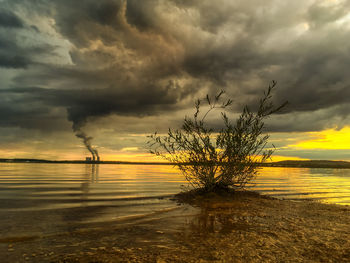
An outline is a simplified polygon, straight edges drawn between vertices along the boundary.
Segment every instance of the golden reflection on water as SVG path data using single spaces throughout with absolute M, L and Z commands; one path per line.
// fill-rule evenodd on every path
M 173 195 L 181 191 L 180 185 L 185 184 L 185 180 L 178 170 L 168 165 L 136 165 L 60 164 L 0 164 L 0 199 L 4 200 L 0 204 L 0 237 L 17 236 L 30 236 L 64 232 L 98 223 L 123 224 L 127 223 L 145 221 L 155 218 L 166 218 L 170 211 L 179 212 L 176 202 L 170 200 Z M 284 198 L 297 200 L 304 199 L 318 200 L 325 202 L 343 204 L 350 204 L 350 169 L 342 169 L 275 168 L 267 167 L 260 170 L 255 182 L 255 186 L 249 189 L 279 198 Z M 194 233 L 205 233 L 228 232 L 249 227 L 251 223 L 258 222 L 261 218 L 251 218 L 244 214 L 245 207 L 236 206 L 223 209 L 214 214 L 210 207 L 201 209 L 198 216 L 190 223 Z
M 0 209 L 15 210 L 28 210 L 55 209 L 84 206 L 113 205 L 121 203 L 126 204 L 126 199 L 130 199 L 129 203 L 132 207 L 138 197 L 137 203 L 154 203 L 155 197 L 160 198 L 181 192 L 181 185 L 187 184 L 185 179 L 177 169 L 170 165 L 123 165 L 91 164 L 9 164 L 0 164 L 0 198 L 7 200 Z M 266 167 L 260 169 L 252 187 L 247 189 L 255 190 L 279 198 L 319 200 L 325 202 L 343 204 L 350 204 L 350 169 L 322 169 Z
M 350 205 L 350 169 L 332 169 L 310 168 L 285 168 L 267 167 L 261 169 L 255 181 L 254 180 L 255 186 L 251 189 L 273 196 L 280 198 L 294 199 L 298 200 L 303 199 L 318 200 L 322 202 L 346 205 Z

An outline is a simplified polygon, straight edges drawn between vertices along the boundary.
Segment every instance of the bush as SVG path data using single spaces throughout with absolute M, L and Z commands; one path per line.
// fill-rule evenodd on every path
M 195 188 L 201 188 L 205 191 L 214 191 L 218 189 L 233 189 L 244 188 L 247 183 L 253 179 L 257 172 L 258 165 L 264 162 L 270 158 L 274 150 L 274 145 L 272 149 L 266 149 L 266 147 L 269 135 L 263 135 L 265 125 L 264 120 L 272 114 L 278 111 L 288 103 L 285 103 L 275 108 L 271 100 L 272 96 L 271 93 L 276 86 L 276 82 L 274 80 L 260 100 L 257 112 L 252 112 L 247 105 L 233 125 L 224 110 L 232 104 L 232 99 L 222 100 L 223 90 L 212 99 L 207 95 L 205 101 L 207 109 L 202 113 L 201 100 L 197 100 L 195 104 L 195 112 L 192 118 L 186 116 L 181 129 L 173 130 L 169 128 L 167 136 L 160 136 L 156 133 L 149 136 L 148 144 L 150 148 L 150 152 L 167 160 L 177 166 L 184 175 L 187 181 Z M 218 132 L 214 132 L 214 128 L 209 128 L 205 122 L 206 118 L 212 111 L 220 108 L 224 127 Z

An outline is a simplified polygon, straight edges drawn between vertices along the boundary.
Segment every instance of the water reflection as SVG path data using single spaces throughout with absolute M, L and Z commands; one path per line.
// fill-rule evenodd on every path
M 99 164 L 86 164 L 85 167 L 85 175 L 84 173 L 82 180 L 81 187 L 82 195 L 81 193 L 82 206 L 87 206 L 87 201 L 89 197 L 90 188 L 90 184 L 93 184 L 98 183 L 99 177 Z
M 283 198 L 295 200 L 315 200 L 328 203 L 332 203 L 346 205 L 350 205 L 350 169 L 300 168 L 264 168 L 260 170 L 255 182 L 255 186 L 250 189 L 278 198 Z
M 80 188 L 81 192 L 80 196 L 81 206 L 81 210 L 77 207 L 73 209 L 67 209 L 61 211 L 62 221 L 69 222 L 84 222 L 85 220 L 97 217 L 105 210 L 105 206 L 93 206 L 89 205 L 89 202 L 94 200 L 91 200 L 91 196 L 93 196 L 94 192 L 94 185 L 98 184 L 99 180 L 99 164 L 85 164 L 85 170 L 82 176 Z
M 175 169 L 170 166 L 142 165 L 73 164 L 19 164 L 9 163 L 0 165 L 0 226 L 0 235 L 22 233 L 26 231 L 38 233 L 47 232 L 54 232 L 69 228 L 76 223 L 117 222 L 122 220 L 126 221 L 135 216 L 147 218 L 156 212 L 162 212 L 177 207 L 175 203 L 169 200 L 170 196 L 181 191 L 180 185 L 185 183 L 182 175 Z M 350 169 L 316 169 L 294 168 L 264 168 L 259 171 L 253 190 L 280 198 L 297 199 L 311 198 L 331 203 L 350 204 Z M 227 216 L 228 210 L 223 209 L 220 215 L 213 213 L 209 208 L 203 209 L 198 217 L 193 222 L 193 228 L 204 229 L 208 232 L 222 231 L 247 226 L 246 218 L 236 218 Z
M 189 224 L 191 234 L 199 236 L 206 235 L 214 233 L 221 233 L 219 234 L 229 233 L 233 231 L 242 230 L 248 231 L 253 223 L 258 219 L 255 217 L 249 216 L 245 216 L 243 211 L 239 209 L 233 208 L 214 208 L 202 207 L 199 213 L 193 218 Z

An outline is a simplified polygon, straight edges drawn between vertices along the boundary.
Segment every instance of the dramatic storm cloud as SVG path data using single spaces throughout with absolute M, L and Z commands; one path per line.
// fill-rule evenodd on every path
M 0 113 L 0 127 L 30 129 L 44 133 L 67 132 L 70 125 L 76 133 L 90 129 L 103 137 L 103 129 L 111 128 L 117 133 L 139 134 L 152 132 L 156 127 L 166 131 L 169 121 L 175 125 L 192 106 L 194 99 L 224 89 L 234 101 L 233 113 L 239 111 L 244 104 L 252 105 L 259 97 L 272 79 L 279 83 L 275 101 L 289 100 L 290 104 L 282 113 L 269 121 L 271 131 L 291 132 L 314 131 L 330 128 L 340 128 L 349 124 L 350 76 L 347 71 L 350 65 L 350 2 L 337 0 L 282 1 L 278 0 L 259 1 L 197 0 L 87 0 L 81 1 L 59 0 L 0 0 L 0 76 L 1 80 Z

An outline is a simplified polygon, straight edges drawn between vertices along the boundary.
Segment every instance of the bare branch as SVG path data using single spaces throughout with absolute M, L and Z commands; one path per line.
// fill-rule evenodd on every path
M 244 188 L 246 184 L 252 180 L 256 174 L 258 165 L 270 158 L 275 149 L 266 149 L 269 136 L 263 134 L 265 124 L 264 119 L 277 112 L 287 105 L 287 101 L 276 108 L 271 101 L 272 97 L 272 92 L 275 88 L 277 83 L 273 80 L 265 92 L 263 97 L 259 101 L 258 111 L 254 113 L 245 105 L 241 114 L 235 122 L 231 122 L 224 110 L 220 112 L 223 121 L 224 127 L 214 138 L 212 133 L 213 129 L 206 127 L 205 121 L 207 116 L 216 109 L 224 109 L 232 104 L 233 100 L 229 99 L 221 101 L 224 91 L 220 91 L 213 99 L 208 94 L 205 100 L 207 104 L 202 106 L 200 99 L 195 102 L 195 111 L 193 118 L 185 117 L 181 130 L 175 130 L 169 129 L 167 136 L 161 137 L 156 133 L 149 136 L 148 146 L 150 147 L 150 152 L 166 159 L 178 167 L 192 187 L 203 188 L 209 192 L 217 188 Z M 201 107 L 206 107 L 201 117 L 198 121 L 199 116 L 202 111 Z

